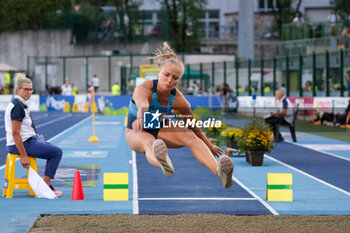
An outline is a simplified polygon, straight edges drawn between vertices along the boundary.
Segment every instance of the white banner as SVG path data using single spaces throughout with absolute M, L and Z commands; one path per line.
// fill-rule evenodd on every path
M 336 114 L 337 113 L 343 113 L 347 106 L 348 106 L 350 98 L 344 97 L 315 97 L 314 100 L 314 107 L 316 110 L 317 108 L 319 112 L 332 112 Z
M 27 101 L 30 111 L 39 111 L 39 95 L 35 94 L 36 95 L 32 95 L 30 99 Z M 10 103 L 13 96 L 14 95 L 0 95 L 0 111 L 5 111 L 9 103 Z

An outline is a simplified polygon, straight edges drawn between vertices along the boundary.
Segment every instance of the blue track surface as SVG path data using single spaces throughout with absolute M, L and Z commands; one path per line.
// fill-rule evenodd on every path
M 40 214 L 113 214 L 117 213 L 132 214 L 178 214 L 213 213 L 243 215 L 265 215 L 270 214 L 293 215 L 311 215 L 350 214 L 350 183 L 348 178 L 350 174 L 350 158 L 349 143 L 328 139 L 313 135 L 297 132 L 298 144 L 287 142 L 277 144 L 274 150 L 264 158 L 264 164 L 260 167 L 252 167 L 241 157 L 232 157 L 235 165 L 233 188 L 227 190 L 222 188 L 217 178 L 206 168 L 198 162 L 187 148 L 168 150 L 175 168 L 175 175 L 170 178 L 164 176 L 161 170 L 150 165 L 142 154 L 133 155 L 126 142 L 124 135 L 124 116 L 96 116 L 96 134 L 101 142 L 94 144 L 89 143 L 92 121 L 88 114 L 80 113 L 49 113 L 34 113 L 33 117 L 39 131 L 54 144 L 62 148 L 64 153 L 54 185 L 65 192 L 64 196 L 56 200 L 35 199 L 28 196 L 27 190 L 16 190 L 13 199 L 0 198 L 0 232 L 26 232 Z M 293 202 L 266 202 L 266 181 L 267 173 L 293 173 Z M 125 172 L 129 173 L 129 201 L 117 202 L 103 202 L 103 173 Z M 81 171 L 82 179 L 91 179 L 92 183 L 84 183 L 84 193 L 87 200 L 81 201 L 71 201 L 72 183 L 76 169 Z M 3 164 L 6 153 L 3 128 L 0 132 L 0 164 Z M 318 148 L 318 145 L 326 145 L 324 152 L 305 147 Z M 39 173 L 43 170 L 44 161 L 38 159 Z M 16 169 L 23 175 L 25 171 L 18 163 Z M 284 133 L 285 140 L 290 141 L 289 133 Z M 3 165 L 0 171 L 0 177 L 4 176 Z M 3 125 L 3 112 L 0 121 Z M 245 123 L 233 120 L 240 125 Z M 0 187 L 3 183 L 1 178 Z
M 39 133 L 44 135 L 45 139 L 49 140 L 51 138 L 60 133 L 64 130 L 79 122 L 89 116 L 91 114 L 83 113 L 77 113 L 71 114 L 73 113 L 53 112 L 44 112 L 46 113 L 38 112 L 32 112 L 31 114 L 36 127 L 38 132 Z M 6 135 L 4 127 L 4 112 L 0 112 L 0 166 L 4 165 L 6 161 L 7 150 L 6 149 Z
M 46 115 L 42 113 L 46 118 L 46 122 L 65 116 L 65 118 L 58 121 L 50 128 L 59 128 L 60 130 L 55 129 L 57 133 L 62 132 L 51 139 L 51 143 L 58 146 L 63 149 L 64 154 L 54 180 L 53 181 L 57 189 L 64 191 L 64 195 L 60 198 L 55 200 L 37 199 L 28 196 L 28 190 L 15 190 L 13 199 L 0 198 L 0 232 L 24 232 L 28 230 L 40 214 L 99 214 L 132 213 L 133 207 L 132 201 L 116 202 L 111 202 L 103 201 L 103 173 L 118 172 L 126 172 L 131 174 L 130 180 L 132 180 L 132 173 L 131 152 L 126 143 L 124 136 L 124 117 L 96 117 L 96 135 L 100 140 L 98 144 L 88 142 L 92 134 L 92 121 L 88 114 L 72 114 L 66 113 Z M 96 184 L 84 186 L 84 192 L 86 200 L 74 201 L 70 200 L 72 192 L 72 183 L 74 176 L 76 170 L 80 170 L 82 178 L 95 179 Z M 93 158 L 84 156 L 84 152 L 102 152 L 108 156 Z M 16 177 L 21 177 L 25 175 L 25 171 L 18 162 L 16 165 Z M 38 159 L 39 174 L 45 164 L 45 160 Z M 68 156 L 73 151 L 78 153 L 79 156 L 73 157 Z M 68 185 L 58 182 L 60 180 L 72 181 Z M 4 169 L 0 169 L 0 177 L 4 177 Z M 3 179 L 1 179 L 1 192 L 2 194 Z M 132 185 L 129 189 L 131 194 L 133 192 Z M 99 170 L 94 169 L 99 166 Z
M 334 157 L 327 154 L 316 151 L 293 144 L 284 142 L 277 145 L 271 154 L 271 158 L 272 157 L 290 165 L 318 178 L 336 186 L 349 192 L 350 192 L 350 183 L 348 179 L 344 179 L 344 177 L 350 177 L 350 162 L 343 159 Z
M 182 214 L 205 213 L 219 213 L 240 215 L 245 214 L 253 215 L 262 214 L 271 214 L 258 200 L 240 200 L 246 198 L 250 198 L 255 199 L 249 193 L 240 186 L 236 185 L 229 189 L 222 188 L 218 178 L 196 160 L 188 148 L 168 150 L 170 155 L 175 169 L 175 175 L 169 178 L 164 175 L 161 170 L 150 165 L 143 154 L 137 154 L 138 180 L 140 185 L 138 190 L 139 192 L 139 214 Z M 229 198 L 237 200 L 218 200 L 222 198 Z M 155 198 L 158 200 L 146 200 L 150 198 Z M 201 200 L 192 200 L 196 198 L 201 198 Z

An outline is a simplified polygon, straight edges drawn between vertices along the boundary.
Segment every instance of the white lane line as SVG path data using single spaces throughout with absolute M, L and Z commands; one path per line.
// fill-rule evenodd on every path
M 36 126 L 36 128 L 38 128 L 51 124 L 64 119 L 72 116 L 72 114 L 68 114 L 66 115 L 61 117 L 47 122 L 41 124 Z M 0 137 L 0 142 L 6 140 L 6 137 L 2 137 L 1 139 Z
M 47 122 L 37 125 L 36 128 L 39 128 L 53 123 L 64 119 L 67 118 L 71 117 L 73 115 L 69 113 L 69 114 L 63 116 Z
M 33 117 L 33 120 L 36 120 L 47 117 L 48 116 L 47 112 L 46 114 L 40 114 L 39 116 L 35 117 Z
M 47 117 L 49 115 L 47 114 L 42 114 L 44 115 L 40 115 L 39 117 L 33 117 L 33 120 L 36 120 Z M 6 125 L 2 125 L 1 127 L 0 125 L 0 129 L 4 128 L 5 126 Z M 0 122 L 2 122 L 1 120 Z
M 274 209 L 266 202 L 256 194 L 252 191 L 246 186 L 242 183 L 235 177 L 233 175 L 233 180 L 249 193 L 254 197 L 261 203 L 274 215 L 279 215 L 279 213 Z
M 184 197 L 180 198 L 176 197 L 172 198 L 168 197 L 169 198 L 166 197 L 162 198 L 139 198 L 138 200 L 148 201 L 149 200 L 154 201 L 167 200 L 171 201 L 186 200 L 202 201 L 213 200 L 236 200 L 234 201 L 241 200 L 248 201 L 252 200 L 255 201 L 258 199 L 256 198 L 235 198 L 217 197 L 200 197 L 196 198 L 190 197 Z
M 350 144 L 348 143 L 344 144 L 301 144 L 301 145 L 309 148 L 314 149 L 325 151 L 345 151 L 350 150 Z
M 50 142 L 55 139 L 67 132 L 67 131 L 72 130 L 72 129 L 77 127 L 87 121 L 92 118 L 92 115 L 88 116 L 90 117 L 87 117 L 81 121 L 78 122 L 70 127 L 66 129 L 60 133 L 49 139 L 46 141 Z
M 312 144 L 305 145 L 292 142 L 288 142 L 287 140 L 287 143 L 293 144 L 305 148 L 319 152 L 327 155 L 332 156 L 336 158 L 342 159 L 348 161 L 350 161 L 350 158 L 346 158 L 332 153 L 328 152 L 318 149 L 309 147 L 309 145 L 310 145 Z
M 319 182 L 328 186 L 345 194 L 350 196 L 350 192 L 349 192 L 331 184 L 318 178 L 307 173 L 294 167 L 287 164 L 283 162 L 269 156 L 265 154 L 265 158 L 266 157 L 280 164 L 298 172 L 306 176 Z
M 136 156 L 136 152 L 134 151 L 132 151 L 133 171 L 133 214 L 139 214 L 138 191 L 138 184 L 137 171 Z

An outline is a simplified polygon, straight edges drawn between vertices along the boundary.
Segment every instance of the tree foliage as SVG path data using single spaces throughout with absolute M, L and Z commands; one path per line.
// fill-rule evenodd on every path
M 350 1 L 348 0 L 334 0 L 330 2 L 334 5 L 334 6 L 335 11 L 344 19 L 348 16 L 346 15 L 350 15 Z
M 0 31 L 22 30 L 50 28 L 63 28 L 72 29 L 76 40 L 80 42 L 90 41 L 93 38 L 97 39 L 99 35 L 99 28 L 102 22 L 107 21 L 109 18 L 117 21 L 119 37 L 126 42 L 136 39 L 132 37 L 140 36 L 142 27 L 141 12 L 138 7 L 142 4 L 142 0 L 0 0 Z M 200 19 L 204 17 L 204 9 L 208 0 L 158 0 L 161 4 L 162 8 L 159 14 L 159 23 L 161 26 L 161 38 L 166 38 L 178 52 L 188 51 L 192 51 L 200 45 L 199 34 L 199 30 L 203 28 L 201 24 Z M 115 6 L 117 11 L 109 15 L 102 13 L 101 6 Z M 75 10 L 76 5 L 80 7 L 79 11 Z
M 122 31 L 123 37 L 125 41 L 130 40 L 134 34 L 135 27 L 138 23 L 139 15 L 139 7 L 143 0 L 71 0 L 75 2 L 72 4 L 80 4 L 82 8 L 82 12 L 87 13 L 93 14 L 100 9 L 101 6 L 115 6 L 118 13 L 119 21 L 121 23 L 120 27 Z
M 0 31 L 14 30 L 31 29 L 36 29 L 41 27 L 44 25 L 49 25 L 52 21 L 57 19 L 57 17 L 52 17 L 59 13 L 58 10 L 64 11 L 65 8 L 70 8 L 70 0 L 54 0 L 56 1 L 48 0 L 0 0 Z
M 184 52 L 187 51 L 191 51 L 200 45 L 199 35 L 198 34 L 200 26 L 200 22 L 199 19 L 203 17 L 204 13 L 204 9 L 207 3 L 207 0 L 158 0 L 161 4 L 167 15 L 166 26 L 168 30 L 169 34 L 169 39 L 173 47 L 178 51 Z
M 274 17 L 274 22 L 275 28 L 278 33 L 279 37 L 281 35 L 282 29 L 282 25 L 286 23 L 291 23 L 297 11 L 299 13 L 299 9 L 302 2 L 302 0 L 297 0 L 296 3 L 295 8 L 293 8 L 293 3 L 296 1 L 290 0 L 276 0 L 276 5 L 272 4 L 272 10 Z

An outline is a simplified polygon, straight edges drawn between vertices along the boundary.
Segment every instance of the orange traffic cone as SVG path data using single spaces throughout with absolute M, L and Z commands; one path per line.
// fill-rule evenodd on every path
M 73 185 L 73 189 L 72 193 L 71 200 L 85 200 L 84 195 L 83 188 L 80 175 L 80 172 L 77 170 L 75 174 L 74 184 Z

